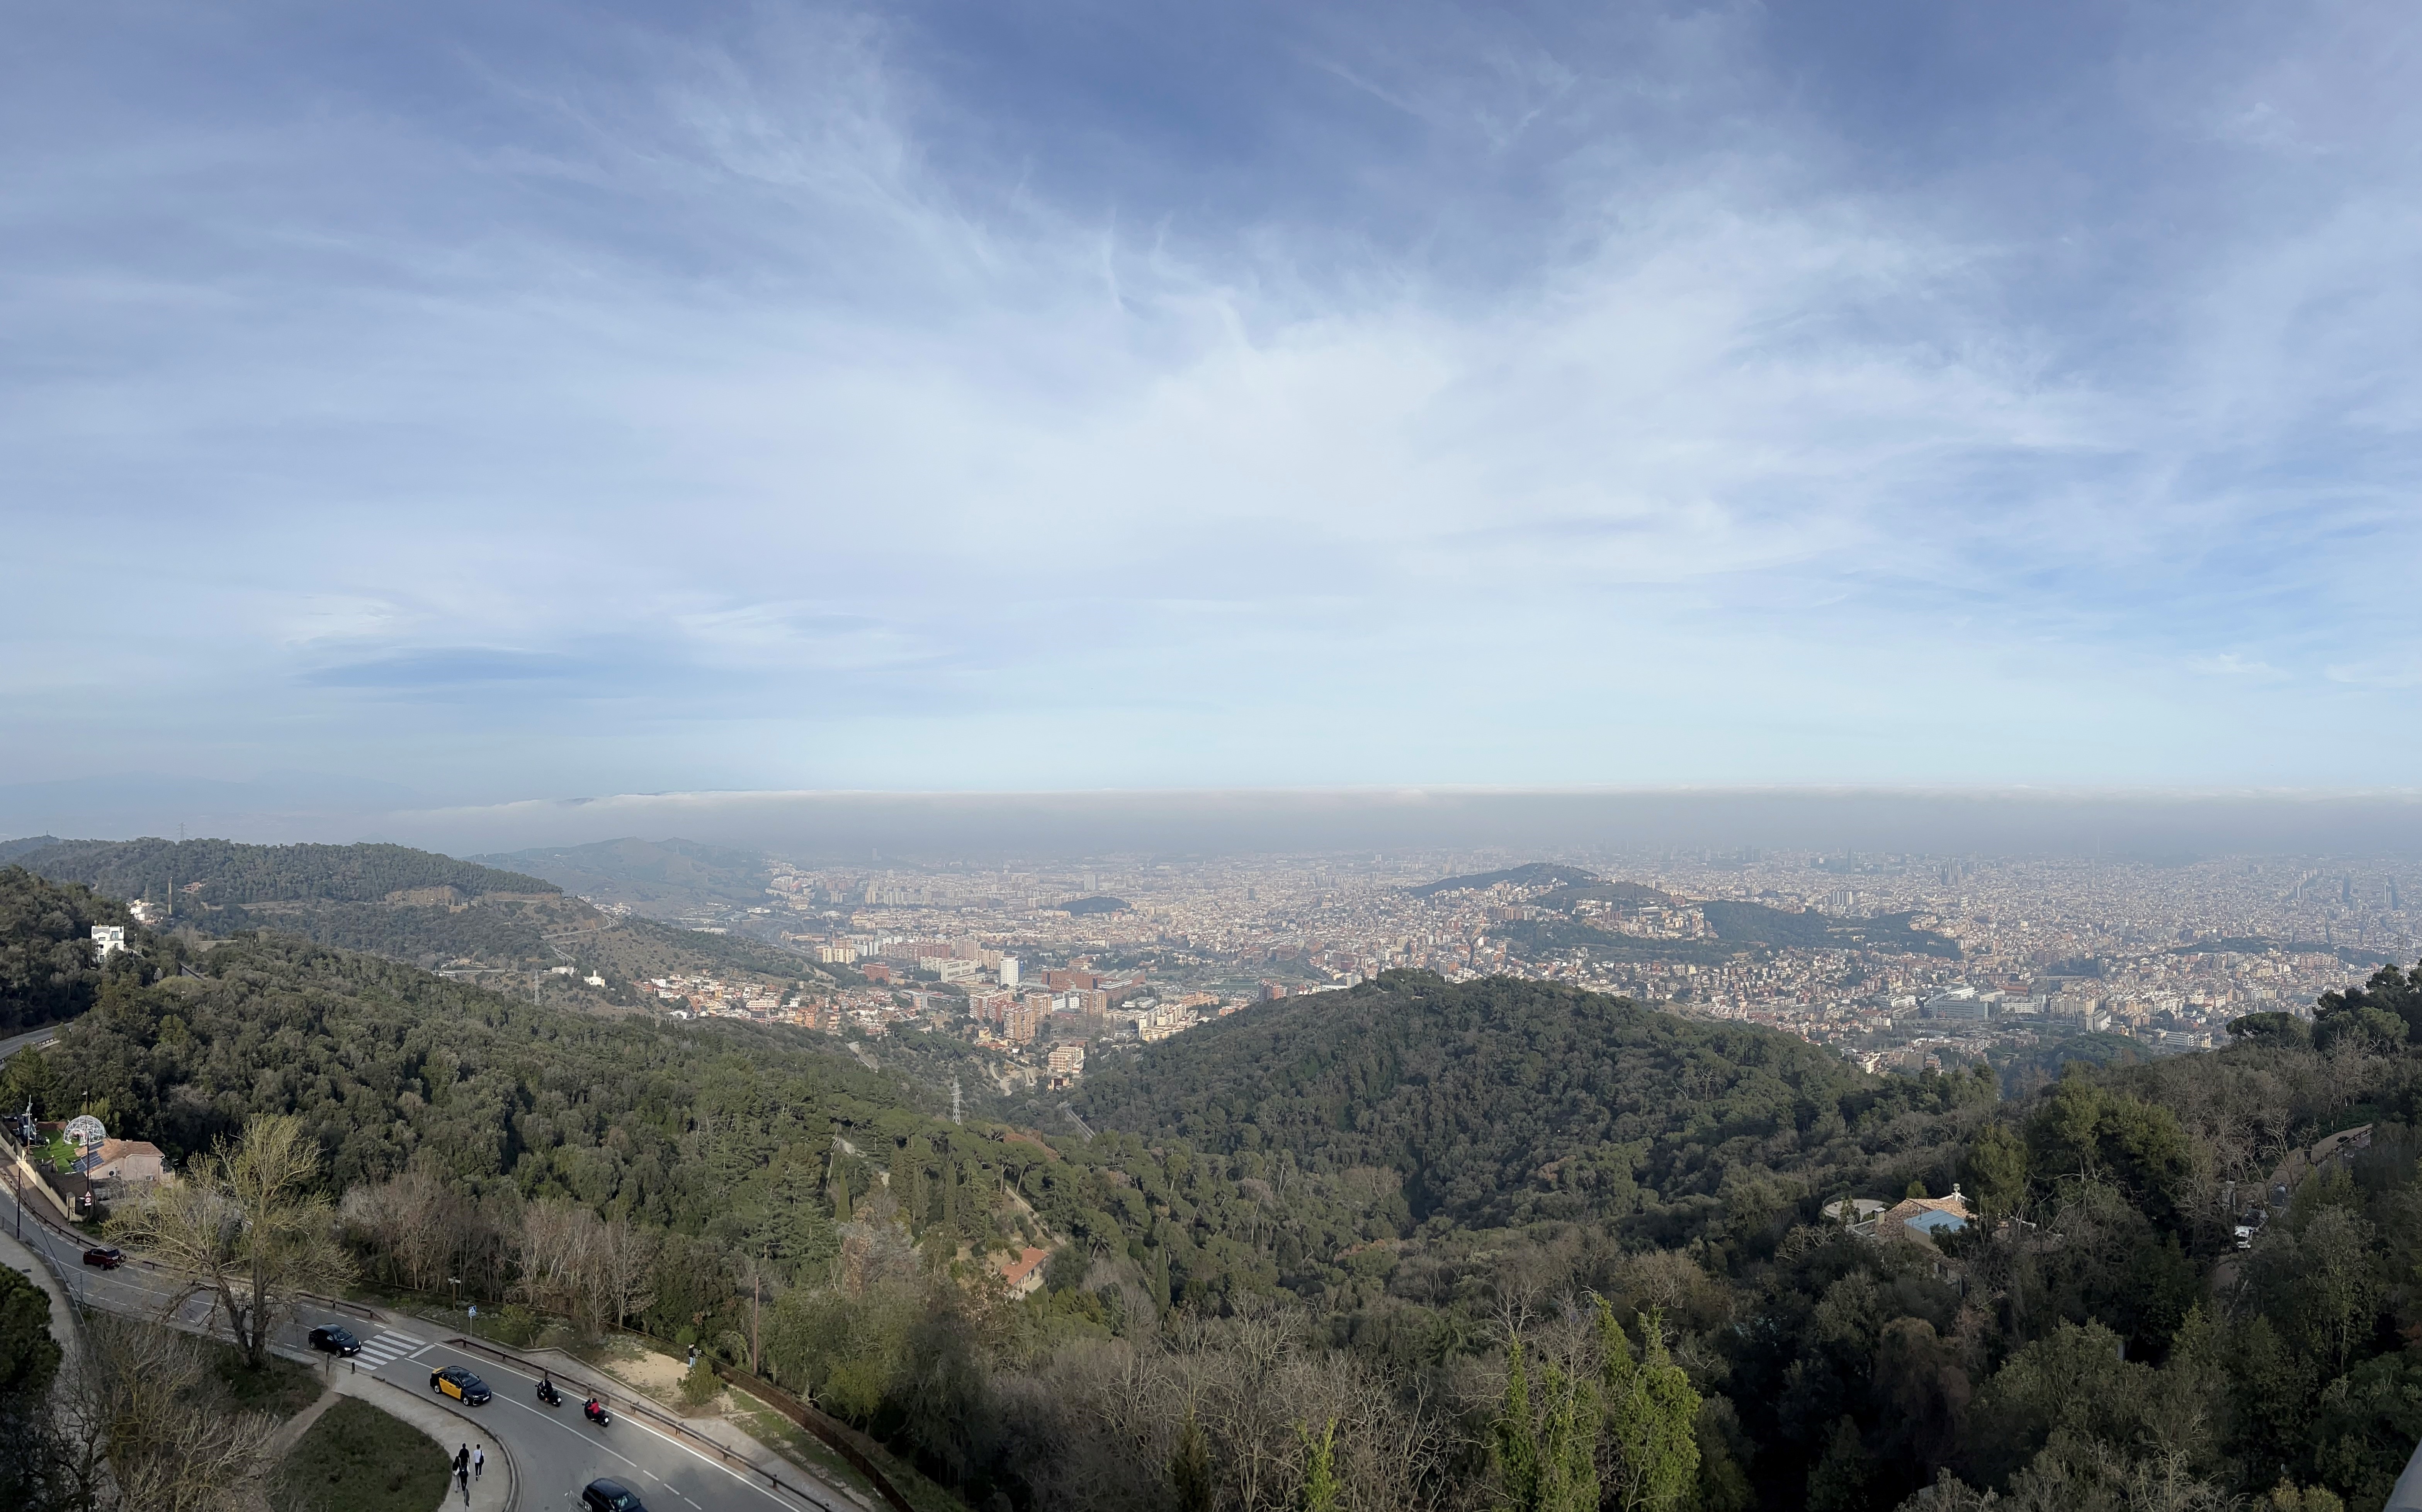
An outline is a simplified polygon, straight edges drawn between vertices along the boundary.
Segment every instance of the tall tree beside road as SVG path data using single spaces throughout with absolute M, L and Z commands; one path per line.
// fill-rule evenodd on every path
M 293 1115 L 264 1115 L 248 1120 L 241 1139 L 190 1163 L 184 1180 L 149 1189 L 109 1225 L 112 1236 L 148 1251 L 166 1265 L 194 1278 L 176 1295 L 172 1306 L 199 1292 L 215 1295 L 237 1342 L 254 1368 L 262 1364 L 275 1328 L 291 1309 L 295 1293 L 306 1287 L 338 1288 L 351 1276 L 351 1263 L 336 1237 L 334 1206 L 320 1189 L 322 1151 Z
M 59 1477 L 45 1410 L 63 1353 L 49 1332 L 49 1299 L 42 1290 L 15 1270 L 0 1267 L 0 1504 L 15 1508 L 49 1507 L 63 1502 L 55 1493 Z

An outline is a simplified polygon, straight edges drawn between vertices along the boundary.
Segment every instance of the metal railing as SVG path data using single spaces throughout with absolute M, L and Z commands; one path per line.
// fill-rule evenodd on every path
M 824 1442 L 867 1478 L 895 1512 L 914 1512 L 913 1506 L 884 1472 L 845 1437 L 826 1415 L 772 1384 L 720 1361 L 708 1361 L 717 1377 L 737 1389 L 757 1397 Z
M 895 1512 L 914 1512 L 913 1504 L 881 1468 L 858 1447 L 851 1430 L 810 1402 L 798 1398 L 763 1377 L 708 1356 L 708 1361 L 716 1375 L 728 1384 L 751 1394 L 805 1429 L 865 1476 Z M 613 1332 L 657 1347 L 669 1356 L 684 1347 L 640 1329 L 619 1327 Z

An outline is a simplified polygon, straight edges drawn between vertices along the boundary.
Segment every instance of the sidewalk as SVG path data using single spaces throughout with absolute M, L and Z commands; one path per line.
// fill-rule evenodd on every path
M 464 1444 L 486 1450 L 485 1473 L 472 1482 L 469 1512 L 511 1512 L 516 1503 L 516 1473 L 507 1452 L 490 1436 L 437 1400 L 424 1397 L 373 1377 L 338 1369 L 331 1375 L 324 1367 L 317 1372 L 331 1387 L 313 1404 L 282 1425 L 269 1445 L 266 1461 L 273 1476 L 318 1418 L 345 1396 L 356 1397 L 421 1431 L 438 1445 L 449 1462 Z M 453 1512 L 465 1506 L 460 1488 L 449 1477 L 444 1498 L 432 1512 Z
M 515 1504 L 515 1471 L 505 1450 L 494 1437 L 434 1398 L 417 1394 L 367 1374 L 352 1374 L 338 1369 L 334 1378 L 338 1394 L 357 1397 L 426 1433 L 442 1449 L 449 1461 L 462 1444 L 485 1451 L 485 1473 L 471 1483 L 469 1512 L 509 1512 Z M 461 1508 L 465 1505 L 460 1490 L 450 1481 L 443 1507 Z
M 0 1226 L 0 1261 L 26 1275 L 44 1290 L 51 1300 L 51 1335 L 71 1358 L 74 1352 L 75 1316 L 67 1296 L 49 1266 L 28 1246 L 18 1241 L 9 1228 Z

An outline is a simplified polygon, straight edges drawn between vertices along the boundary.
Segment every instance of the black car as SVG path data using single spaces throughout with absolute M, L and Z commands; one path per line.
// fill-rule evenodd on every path
M 357 1355 L 362 1347 L 358 1339 L 343 1327 L 331 1325 L 312 1329 L 308 1338 L 309 1346 L 314 1349 L 342 1357 Z
M 582 1512 L 646 1512 L 645 1506 L 637 1496 L 618 1483 L 609 1479 L 599 1479 L 590 1483 L 581 1493 Z
M 473 1406 L 485 1404 L 492 1399 L 492 1393 L 485 1383 L 474 1374 L 464 1368 L 450 1366 L 432 1373 L 430 1383 L 432 1391 Z
M 124 1263 L 124 1256 L 118 1249 L 112 1247 L 94 1247 L 85 1250 L 82 1258 L 84 1264 L 105 1269 L 116 1269 Z

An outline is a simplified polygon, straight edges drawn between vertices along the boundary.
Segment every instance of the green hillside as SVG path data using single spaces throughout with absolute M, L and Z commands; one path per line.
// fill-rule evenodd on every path
M 130 924 L 126 908 L 79 885 L 56 885 L 18 866 L 0 867 L 0 1035 L 69 1018 L 83 1013 L 95 1000 L 103 977 L 90 938 L 93 924 Z
M 1911 928 L 1910 913 L 1865 919 L 1840 918 L 1813 910 L 1795 912 L 1747 902 L 1712 900 L 1700 905 L 1701 915 L 1719 938 L 1731 942 L 1817 949 L 1876 949 L 1956 958 L 1960 953 L 1956 943 L 1943 936 Z
M 822 973 L 800 953 L 755 938 L 697 932 L 643 919 L 610 916 L 540 877 L 392 844 L 260 846 L 215 840 L 53 843 L 24 855 L 20 865 L 111 899 L 173 899 L 175 924 L 218 937 L 263 929 L 426 969 L 522 978 L 565 964 L 607 980 L 603 989 L 547 974 L 539 984 L 543 995 L 563 1006 L 637 1006 L 645 997 L 636 984 L 660 976 L 710 976 L 775 982 L 814 980 Z
M 1077 1107 L 1094 1126 L 1181 1139 L 1209 1151 L 1283 1150 L 1315 1169 L 1384 1168 L 1401 1178 L 1410 1222 L 1478 1227 L 1676 1210 L 1721 1189 L 1727 1172 L 1745 1166 L 1831 1167 L 1861 1158 L 1848 1132 L 1895 1088 L 1797 1038 L 1758 1028 L 1699 1023 L 1573 988 L 1496 977 L 1454 986 L 1426 972 L 1392 972 L 1352 992 L 1287 999 L 1216 1021 L 1089 1075 Z
M 1670 938 L 1631 935 L 1599 927 L 1586 920 L 1542 912 L 1532 918 L 1489 925 L 1489 936 L 1508 941 L 1520 958 L 1534 961 L 1582 949 L 1598 961 L 1650 962 L 1718 965 L 1754 952 L 1751 945 L 1716 938 Z
M 551 894 L 561 891 L 554 883 L 407 847 L 384 843 L 257 845 L 214 839 L 177 842 L 147 838 L 130 842 L 64 841 L 21 856 L 18 863 L 55 881 L 82 883 L 112 897 L 220 906 L 301 900 L 375 904 L 396 892 L 449 888 L 468 897 L 495 893 Z

